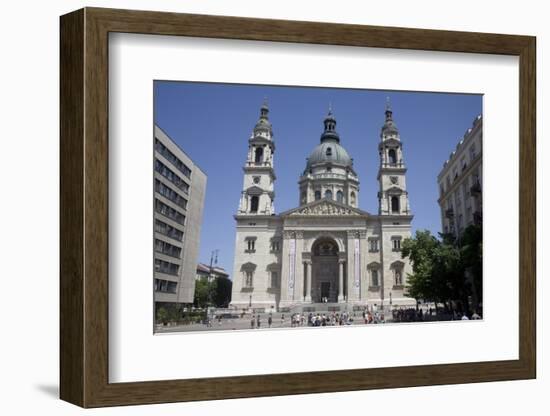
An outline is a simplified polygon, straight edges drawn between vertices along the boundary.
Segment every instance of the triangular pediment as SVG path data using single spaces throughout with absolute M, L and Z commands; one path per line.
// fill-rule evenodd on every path
M 280 214 L 282 216 L 363 216 L 370 215 L 366 212 L 342 203 L 327 199 L 321 199 L 285 212 Z

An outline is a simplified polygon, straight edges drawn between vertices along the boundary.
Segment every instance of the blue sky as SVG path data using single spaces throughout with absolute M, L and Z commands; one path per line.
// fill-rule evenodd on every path
M 390 98 L 394 119 L 400 131 L 407 171 L 407 186 L 413 215 L 413 231 L 426 228 L 436 234 L 441 230 L 438 203 L 437 176 L 445 161 L 476 116 L 482 112 L 482 95 L 319 88 L 287 87 L 255 85 L 154 81 L 155 123 L 165 131 L 195 162 L 208 175 L 199 262 L 209 263 L 211 250 L 219 249 L 218 264 L 232 273 L 235 235 L 235 222 L 233 217 L 237 209 L 243 181 L 242 167 L 245 162 L 250 134 L 258 118 L 260 107 L 265 97 L 268 101 L 276 148 L 274 160 L 277 179 L 275 183 L 275 208 L 277 213 L 296 207 L 298 203 L 298 179 L 305 167 L 306 159 L 319 141 L 323 128 L 323 120 L 331 103 L 342 143 L 354 160 L 354 166 L 360 180 L 360 209 L 377 214 L 377 194 L 378 146 L 380 130 L 383 123 L 386 97 Z

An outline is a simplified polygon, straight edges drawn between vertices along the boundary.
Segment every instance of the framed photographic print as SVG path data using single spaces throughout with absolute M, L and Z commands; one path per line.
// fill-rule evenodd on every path
M 535 41 L 534 37 L 88 8 L 61 17 L 61 398 L 84 407 L 154 403 L 522 379 L 536 377 L 535 288 Z

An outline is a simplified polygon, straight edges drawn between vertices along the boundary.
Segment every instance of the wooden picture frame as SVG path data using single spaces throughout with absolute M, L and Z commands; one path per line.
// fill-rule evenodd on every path
M 61 109 L 60 130 L 61 134 L 60 297 L 60 395 L 62 399 L 83 407 L 93 407 L 328 392 L 536 378 L 536 159 L 535 142 L 536 112 L 535 65 L 536 42 L 535 37 L 508 35 L 428 30 L 215 16 L 91 8 L 85 8 L 63 16 L 60 21 Z M 108 36 L 111 32 L 302 43 L 508 55 L 519 56 L 520 183 L 519 232 L 519 360 L 514 360 L 297 373 L 122 383 L 109 383 L 108 372 L 108 51 Z

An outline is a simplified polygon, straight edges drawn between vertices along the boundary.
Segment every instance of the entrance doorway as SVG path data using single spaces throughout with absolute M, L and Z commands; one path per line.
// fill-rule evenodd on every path
M 330 295 L 330 286 L 331 286 L 330 282 L 321 282 L 321 298 L 322 300 L 327 299 L 329 299 Z
M 311 298 L 314 303 L 331 302 L 338 302 L 338 283 L 339 279 L 338 258 L 338 245 L 333 239 L 327 238 L 321 238 L 313 244 L 311 256 L 312 262 L 312 266 L 311 277 L 312 281 L 311 288 L 312 289 Z

